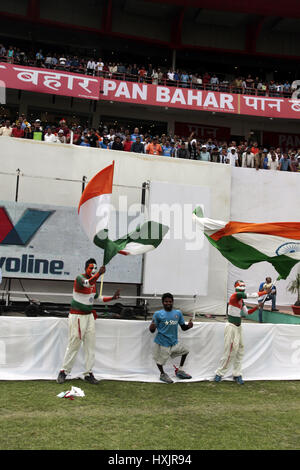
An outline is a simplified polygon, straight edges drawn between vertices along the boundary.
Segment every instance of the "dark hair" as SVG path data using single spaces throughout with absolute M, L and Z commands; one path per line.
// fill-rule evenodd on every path
M 164 293 L 162 296 L 162 301 L 163 303 L 165 299 L 168 298 L 172 299 L 173 301 L 173 295 L 170 293 Z
M 93 258 L 91 258 L 87 260 L 85 264 L 85 269 L 87 269 L 87 267 L 91 264 L 97 264 L 96 260 Z

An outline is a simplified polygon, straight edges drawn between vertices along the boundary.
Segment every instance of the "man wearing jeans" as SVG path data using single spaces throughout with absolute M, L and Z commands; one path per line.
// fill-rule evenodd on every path
M 258 299 L 259 311 L 259 322 L 263 324 L 263 307 L 265 302 L 271 300 L 272 304 L 271 309 L 271 311 L 279 311 L 276 307 L 276 293 L 277 295 L 276 287 L 272 282 L 272 281 L 271 277 L 266 277 L 266 278 L 265 282 L 262 282 L 259 287 L 259 291 L 264 291 L 267 287 L 271 289 L 270 293 L 266 296 L 263 296 Z
M 160 380 L 166 383 L 173 383 L 173 381 L 164 371 L 163 367 L 169 358 L 173 358 L 181 356 L 180 366 L 175 372 L 177 378 L 182 379 L 189 379 L 192 377 L 182 369 L 189 351 L 186 347 L 178 342 L 178 324 L 184 332 L 194 326 L 191 320 L 186 325 L 181 311 L 173 309 L 173 295 L 169 293 L 164 293 L 162 299 L 163 309 L 155 312 L 149 328 L 150 332 L 153 333 L 157 330 L 157 334 L 154 341 L 153 357 L 161 374 L 160 376 Z

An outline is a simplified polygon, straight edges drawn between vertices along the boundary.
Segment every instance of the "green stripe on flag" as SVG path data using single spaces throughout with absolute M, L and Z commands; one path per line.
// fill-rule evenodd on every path
M 197 206 L 193 212 L 193 215 L 194 213 L 197 217 L 202 218 L 204 217 L 203 211 L 201 207 L 202 206 Z
M 225 236 L 217 241 L 213 240 L 212 238 L 205 234 L 210 243 L 221 252 L 222 255 L 235 266 L 241 269 L 248 269 L 252 264 L 265 261 L 271 263 L 282 279 L 286 279 L 294 265 L 300 262 L 285 255 L 270 257 L 250 246 L 241 242 L 232 236 Z
M 120 251 L 125 249 L 128 244 L 132 242 L 142 245 L 146 247 L 153 246 L 153 249 L 157 248 L 168 231 L 169 227 L 153 221 L 149 221 L 139 226 L 132 232 L 115 241 L 108 239 L 108 230 L 103 230 L 94 237 L 94 243 L 100 248 L 104 249 L 104 255 L 103 264 L 107 265 L 112 258 Z

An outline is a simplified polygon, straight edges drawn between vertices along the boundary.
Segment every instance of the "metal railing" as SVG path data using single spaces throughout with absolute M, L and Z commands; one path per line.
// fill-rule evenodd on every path
M 171 80 L 162 73 L 157 76 L 148 76 L 146 71 L 145 77 L 139 73 L 121 72 L 109 70 L 103 70 L 99 71 L 95 70 L 89 72 L 84 61 L 78 65 L 58 64 L 46 64 L 45 62 L 41 64 L 37 60 L 15 61 L 10 59 L 5 56 L 0 56 L 0 62 L 12 63 L 16 65 L 44 68 L 51 70 L 55 70 L 94 76 L 123 81 L 133 82 L 180 88 L 189 88 L 201 90 L 222 92 L 238 94 L 273 97 L 290 98 L 294 90 L 288 90 L 280 89 L 275 85 L 266 85 L 266 89 L 258 89 L 254 86 L 236 86 L 234 82 L 224 81 L 216 84 L 210 83 L 197 83 L 197 77 L 187 80 L 177 79 Z

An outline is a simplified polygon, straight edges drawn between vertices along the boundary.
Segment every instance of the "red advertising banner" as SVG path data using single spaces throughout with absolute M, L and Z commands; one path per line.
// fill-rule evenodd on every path
M 300 100 L 291 99 L 287 98 L 267 97 L 252 96 L 244 95 L 239 95 L 239 110 L 238 114 L 243 114 L 263 117 L 267 117 L 289 119 L 300 119 Z
M 263 142 L 267 145 L 272 146 L 276 148 L 280 148 L 284 150 L 288 150 L 290 148 L 300 149 L 300 134 L 283 133 L 271 132 L 263 132 Z
M 7 88 L 74 97 L 95 100 L 104 100 L 180 109 L 194 110 L 277 118 L 294 119 L 300 119 L 300 100 L 277 97 L 264 97 L 252 95 L 246 95 L 190 88 L 172 87 L 150 84 L 131 82 L 90 76 L 62 71 L 31 67 L 5 63 L 0 63 L 0 79 Z
M 100 80 L 99 78 L 79 74 L 75 74 L 63 71 L 29 67 L 4 63 L 0 63 L 0 78 L 4 83 L 6 87 L 15 89 L 41 93 L 53 94 L 81 98 L 95 100 L 99 100 Z
M 115 101 L 165 107 L 224 113 L 238 114 L 277 118 L 300 119 L 300 100 L 272 97 L 263 97 L 252 95 L 246 95 L 204 90 L 200 90 L 191 88 L 180 88 L 115 80 L 111 79 L 101 79 L 101 95 L 100 99 L 105 100 Z
M 217 112 L 237 114 L 238 106 L 238 95 L 234 94 L 207 91 L 188 88 L 180 88 L 140 83 L 122 81 L 110 79 L 102 79 L 101 94 L 100 99 L 104 100 L 115 101 L 126 103 L 131 103 L 163 107 Z
M 183 123 L 179 122 L 175 122 L 174 130 L 176 135 L 187 137 L 193 132 L 195 137 L 201 139 L 207 139 L 212 138 L 210 139 L 224 140 L 229 141 L 231 134 L 231 129 L 227 127 L 214 126 L 202 124 Z

